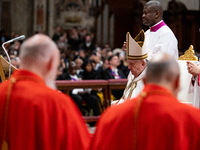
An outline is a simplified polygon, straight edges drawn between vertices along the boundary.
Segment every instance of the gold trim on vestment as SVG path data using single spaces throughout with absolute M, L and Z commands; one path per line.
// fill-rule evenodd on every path
M 10 83 L 8 88 L 8 92 L 6 97 L 5 112 L 4 120 L 3 135 L 3 141 L 1 146 L 1 150 L 8 150 L 8 143 L 6 139 L 7 137 L 7 130 L 8 116 L 9 108 L 10 98 L 13 86 L 16 81 L 16 80 L 15 78 L 11 78 L 10 81 Z

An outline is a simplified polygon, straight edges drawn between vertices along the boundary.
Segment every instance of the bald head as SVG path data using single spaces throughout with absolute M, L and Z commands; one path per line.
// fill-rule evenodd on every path
M 159 1 L 150 1 L 146 3 L 143 10 L 143 14 L 142 16 L 143 20 L 143 24 L 151 27 L 152 26 L 162 20 L 163 16 L 163 10 L 161 5 Z
M 19 56 L 22 61 L 22 66 L 31 65 L 35 65 L 47 62 L 50 58 L 49 56 L 53 54 L 58 54 L 58 49 L 55 43 L 47 36 L 43 34 L 36 34 L 25 41 L 22 45 L 20 51 L 20 56 Z
M 165 87 L 172 91 L 176 96 L 179 90 L 179 79 L 180 73 L 179 66 L 176 60 L 167 54 L 157 54 L 156 56 L 152 58 L 150 62 L 148 62 L 146 75 L 145 82 L 147 83 L 151 83 L 160 85 Z
M 159 1 L 150 1 L 146 3 L 145 6 L 146 7 L 150 8 L 152 11 L 156 12 L 157 11 L 161 11 L 159 12 L 163 13 L 163 10 L 161 5 Z
M 19 56 L 21 60 L 20 68 L 23 69 L 25 69 L 35 73 L 43 78 L 46 82 L 47 79 L 49 83 L 50 82 L 53 81 L 56 77 L 56 73 L 58 66 L 60 62 L 60 56 L 59 51 L 55 43 L 47 36 L 43 34 L 36 34 L 25 41 L 22 45 L 20 49 L 20 54 Z

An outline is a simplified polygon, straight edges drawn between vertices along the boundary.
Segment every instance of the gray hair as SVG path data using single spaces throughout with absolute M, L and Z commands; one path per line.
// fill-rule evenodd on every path
M 180 75 L 180 71 L 179 66 L 176 60 L 168 55 L 166 54 L 159 54 L 150 61 L 147 63 L 146 80 L 148 82 L 159 83 L 164 81 L 165 82 L 169 82 L 173 80 L 178 76 Z

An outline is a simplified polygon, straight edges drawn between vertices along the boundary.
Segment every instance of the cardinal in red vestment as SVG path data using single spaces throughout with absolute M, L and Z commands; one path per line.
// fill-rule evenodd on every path
M 6 149 L 13 150 L 82 150 L 87 149 L 91 138 L 85 123 L 77 107 L 69 96 L 67 96 L 57 90 L 55 86 L 56 71 L 59 64 L 59 52 L 56 45 L 47 35 L 37 34 L 25 41 L 21 46 L 20 57 L 21 60 L 20 69 L 14 72 L 10 78 L 10 79 L 0 84 L 0 142 L 2 150 Z

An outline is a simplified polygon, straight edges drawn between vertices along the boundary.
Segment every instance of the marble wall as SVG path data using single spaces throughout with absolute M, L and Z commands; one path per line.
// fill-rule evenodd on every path
M 177 0 L 183 3 L 187 8 L 189 10 L 200 10 L 200 0 Z M 172 0 L 159 0 L 157 1 L 161 1 L 160 2 L 162 5 L 164 10 L 167 10 L 168 3 Z
M 51 36 L 53 35 L 55 27 L 60 24 L 63 28 L 69 28 L 75 26 L 89 27 L 93 26 L 95 21 L 94 17 L 90 16 L 91 6 L 97 3 L 100 7 L 102 0 L 64 0 L 66 1 L 60 0 L 0 0 L 0 29 L 4 29 L 9 30 L 9 32 L 13 31 L 20 34 L 24 34 L 28 36 L 32 35 L 36 31 L 45 33 Z M 200 0 L 178 0 L 183 3 L 184 3 L 188 10 L 193 10 L 195 11 L 200 10 Z M 167 8 L 168 4 L 170 0 L 157 0 L 160 1 L 165 11 Z M 5 10 L 5 5 L 9 8 Z M 75 5 L 77 6 L 75 10 Z

